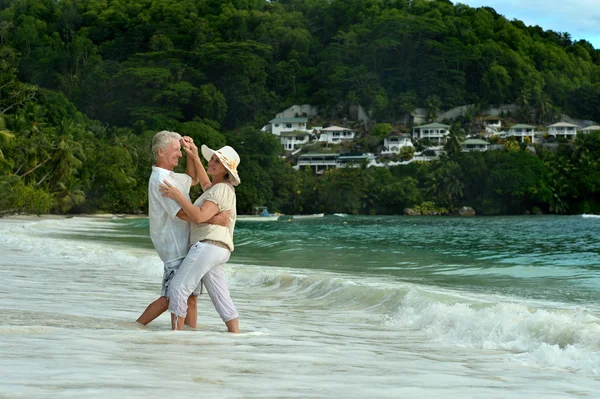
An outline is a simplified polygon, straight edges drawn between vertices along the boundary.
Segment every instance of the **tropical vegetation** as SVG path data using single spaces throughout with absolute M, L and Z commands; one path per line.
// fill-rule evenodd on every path
M 284 213 L 334 212 L 396 214 L 411 206 L 436 207 L 454 210 L 466 204 L 485 214 L 510 214 L 536 211 L 558 213 L 600 212 L 600 137 L 595 132 L 558 145 L 556 152 L 515 143 L 502 151 L 463 154 L 460 150 L 461 132 L 471 132 L 473 117 L 461 120 L 447 146 L 447 154 L 438 161 L 385 168 L 333 169 L 317 177 L 308 170 L 296 171 L 282 156 L 283 150 L 275 137 L 260 131 L 260 127 L 288 105 L 306 103 L 317 105 L 324 120 L 353 119 L 359 103 L 381 127 L 372 131 L 373 123 L 364 125 L 354 150 L 370 150 L 381 142 L 387 126 L 418 107 L 426 107 L 433 119 L 441 110 L 469 103 L 479 110 L 505 103 L 517 104 L 520 122 L 541 124 L 555 120 L 562 112 L 576 118 L 600 121 L 600 52 L 585 40 L 573 41 L 569 35 L 506 19 L 488 7 L 476 8 L 439 0 L 0 0 L 0 212 L 64 213 L 85 212 L 145 213 L 147 182 L 151 166 L 150 139 L 157 130 L 175 130 L 210 146 L 233 145 L 242 157 L 238 205 L 240 213 L 260 204 Z

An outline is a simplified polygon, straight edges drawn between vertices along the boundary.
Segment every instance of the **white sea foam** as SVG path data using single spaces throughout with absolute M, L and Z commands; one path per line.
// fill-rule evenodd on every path
M 97 265 L 101 267 L 108 265 L 120 265 L 132 269 L 144 270 L 154 276 L 162 275 L 163 263 L 154 251 L 142 248 L 123 247 L 121 248 L 108 246 L 104 243 L 91 240 L 75 240 L 56 237 L 61 234 L 70 233 L 75 229 L 95 233 L 102 230 L 115 232 L 115 228 L 108 221 L 84 218 L 39 220 L 27 218 L 23 219 L 18 219 L 6 219 L 4 223 L 0 224 L 0 246 L 40 256 L 76 261 L 85 264 Z
M 463 347 L 491 350 L 502 350 L 519 355 L 514 358 L 528 361 L 542 367 L 560 367 L 572 370 L 583 370 L 596 374 L 600 374 L 600 321 L 599 317 L 583 308 L 539 308 L 525 302 L 498 302 L 486 302 L 467 301 L 457 298 L 452 301 L 440 299 L 427 294 L 420 290 L 414 289 L 409 291 L 393 316 L 387 321 L 388 325 L 398 328 L 409 328 L 424 331 L 431 339 Z

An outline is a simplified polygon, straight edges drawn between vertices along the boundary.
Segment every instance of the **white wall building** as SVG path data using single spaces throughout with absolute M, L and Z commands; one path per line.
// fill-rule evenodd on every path
M 516 124 L 510 128 L 505 137 L 516 137 L 518 141 L 523 142 L 524 138 L 528 136 L 533 144 L 535 140 L 535 131 L 536 127 L 531 125 L 523 124 Z
M 594 126 L 589 126 L 580 130 L 584 133 L 588 133 L 592 131 L 600 131 L 600 126 L 596 125 L 592 125 Z
M 345 168 L 349 167 L 354 168 L 360 167 L 364 163 L 368 164 L 376 159 L 375 155 L 370 153 L 357 154 L 351 153 L 338 154 L 336 153 L 325 153 L 309 152 L 299 156 L 295 169 L 299 169 L 301 167 L 310 167 L 314 169 L 317 174 L 321 174 L 329 168 Z
M 462 152 L 481 151 L 487 151 L 489 145 L 491 144 L 487 142 L 487 141 L 479 139 L 468 139 L 461 143 L 462 151 Z
M 450 132 L 450 126 L 448 125 L 437 123 L 432 123 L 424 125 L 413 127 L 412 135 L 413 139 L 427 139 L 441 143 L 446 142 L 446 136 L 448 136 Z
M 281 133 L 288 132 L 293 132 L 297 131 L 302 132 L 310 132 L 307 126 L 308 118 L 302 117 L 295 117 L 291 118 L 276 118 L 270 121 L 269 120 L 269 125 L 267 125 L 261 130 L 266 131 L 270 131 L 273 135 L 281 136 Z
M 330 144 L 338 144 L 343 141 L 348 141 L 353 140 L 355 136 L 355 132 L 348 128 L 335 126 L 330 126 L 325 128 L 321 129 L 321 134 L 319 138 L 319 142 L 324 142 Z
M 337 160 L 338 154 L 336 153 L 323 153 L 309 152 L 304 154 L 300 155 L 297 163 L 294 169 L 298 169 L 301 167 L 309 167 L 314 168 L 316 174 L 322 174 L 326 170 L 330 168 L 338 168 Z
M 291 151 L 297 148 L 298 146 L 303 145 L 308 143 L 310 139 L 310 134 L 307 132 L 302 132 L 296 131 L 294 132 L 282 132 L 280 135 L 280 143 L 283 145 L 285 150 Z
M 579 127 L 574 124 L 564 122 L 560 122 L 548 126 L 548 135 L 556 138 L 563 137 L 569 140 L 571 140 L 575 138 Z
M 403 147 L 413 147 L 413 145 L 409 134 L 395 134 L 384 138 L 384 142 L 383 149 L 381 152 L 382 155 L 386 155 L 399 154 Z

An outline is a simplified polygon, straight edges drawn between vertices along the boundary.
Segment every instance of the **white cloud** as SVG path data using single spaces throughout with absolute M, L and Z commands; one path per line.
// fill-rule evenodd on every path
M 453 3 L 462 3 L 474 7 L 482 7 L 486 6 L 495 9 L 497 13 L 503 15 L 509 20 L 518 19 L 522 21 L 527 25 L 538 25 L 545 30 L 553 30 L 557 32 L 568 32 L 574 40 L 585 39 L 592 43 L 596 48 L 600 48 L 600 5 L 598 0 L 470 0 L 458 0 Z

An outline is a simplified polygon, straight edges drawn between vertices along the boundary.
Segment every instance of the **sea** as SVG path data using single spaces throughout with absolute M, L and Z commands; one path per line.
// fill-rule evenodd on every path
M 314 219 L 262 222 L 238 221 L 235 232 L 235 249 L 225 271 L 240 317 L 241 334 L 228 334 L 206 294 L 199 296 L 198 328 L 172 332 L 167 312 L 146 327 L 134 321 L 159 294 L 163 266 L 150 241 L 147 217 L 89 217 L 13 216 L 0 219 L 0 398 L 466 398 L 600 398 L 600 217 L 592 215 L 561 216 L 451 217 L 363 216 L 336 214 Z

